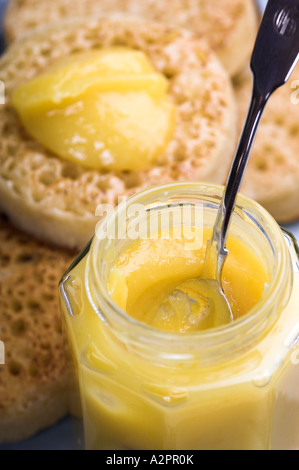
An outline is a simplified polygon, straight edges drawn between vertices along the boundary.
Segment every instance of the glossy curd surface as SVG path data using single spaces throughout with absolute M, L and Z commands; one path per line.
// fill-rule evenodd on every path
M 168 81 L 163 75 L 155 70 L 149 59 L 143 52 L 124 47 L 114 47 L 75 54 L 58 61 L 38 76 L 16 89 L 12 98 L 12 103 L 28 133 L 57 156 L 91 169 L 138 170 L 151 166 L 164 151 L 173 135 L 175 124 L 175 107 L 168 96 Z
M 187 240 L 197 235 L 190 229 L 188 234 L 185 227 L 184 233 L 187 238 L 180 238 L 177 232 L 172 239 L 150 239 L 136 240 L 117 258 L 111 271 L 108 284 L 110 294 L 115 303 L 132 317 L 153 327 L 165 330 L 177 332 L 197 331 L 222 324 L 219 309 L 224 308 L 221 304 L 212 308 L 208 318 L 204 319 L 205 313 L 199 314 L 191 309 L 188 300 L 188 294 L 179 291 L 179 286 L 188 280 L 190 297 L 197 298 L 203 303 L 208 299 L 207 303 L 217 301 L 215 290 L 211 284 L 202 284 L 200 290 L 195 279 L 201 277 L 202 273 L 207 241 L 211 235 L 211 231 L 205 230 L 203 234 L 203 242 L 200 249 L 189 249 Z M 227 299 L 231 307 L 234 319 L 241 318 L 261 300 L 269 279 L 263 261 L 239 239 L 235 237 L 230 237 L 228 243 L 229 254 L 225 263 L 221 282 Z M 198 239 L 202 234 L 198 229 Z

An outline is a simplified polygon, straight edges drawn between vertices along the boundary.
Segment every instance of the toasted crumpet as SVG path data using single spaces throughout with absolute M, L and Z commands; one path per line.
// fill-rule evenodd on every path
M 298 150 L 299 134 L 299 101 L 298 97 L 299 79 L 299 68 L 297 67 L 287 84 L 277 90 L 269 100 L 260 124 L 241 190 L 245 194 L 256 200 L 268 210 L 279 223 L 287 223 L 296 220 L 299 216 L 299 154 Z M 249 73 L 236 86 L 236 93 L 240 114 L 240 123 L 244 122 L 250 100 L 252 83 L 251 77 Z
M 5 28 L 7 41 L 10 42 L 22 36 L 28 31 L 36 27 L 65 19 L 87 16 L 93 17 L 98 14 L 109 13 L 113 11 L 137 15 L 151 21 L 159 21 L 190 29 L 205 39 L 219 56 L 225 67 L 232 76 L 237 74 L 245 65 L 251 51 L 250 47 L 257 30 L 257 16 L 253 0 L 170 0 L 115 0 L 10 0 L 8 9 L 5 18 Z
M 225 181 L 234 151 L 236 139 L 236 121 L 235 102 L 230 80 L 217 58 L 203 42 L 188 32 L 160 24 L 122 17 L 102 17 L 89 22 L 71 21 L 34 33 L 13 44 L 0 61 L 0 79 L 5 83 L 6 95 L 6 104 L 0 107 L 0 208 L 18 227 L 47 241 L 71 248 L 76 247 L 81 248 L 94 233 L 96 223 L 99 219 L 95 215 L 96 207 L 102 204 L 117 205 L 120 196 L 128 196 L 154 185 L 176 181 L 194 180 L 221 183 Z M 147 54 L 155 68 L 169 80 L 169 97 L 176 106 L 176 126 L 173 137 L 163 155 L 148 170 L 127 172 L 88 170 L 57 157 L 27 135 L 16 113 L 10 104 L 12 92 L 21 84 L 36 76 L 57 60 L 77 52 L 116 45 L 127 46 L 141 50 Z
M 32 240 L 26 235 L 16 230 L 0 217 L 0 340 L 5 344 L 5 364 L 0 366 L 0 442 L 9 442 L 27 438 L 42 429 L 53 424 L 68 412 L 68 399 L 67 392 L 68 378 L 61 327 L 61 323 L 58 299 L 58 281 L 70 264 L 74 255 L 41 244 Z

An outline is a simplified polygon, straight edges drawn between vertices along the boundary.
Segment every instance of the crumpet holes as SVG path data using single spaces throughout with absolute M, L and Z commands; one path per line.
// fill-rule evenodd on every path
M 256 161 L 255 164 L 256 169 L 260 172 L 266 172 L 268 168 L 268 166 L 266 160 L 262 159 L 260 159 Z
M 11 307 L 14 313 L 20 313 L 23 309 L 22 303 L 18 300 L 17 299 L 13 299 L 11 303 Z
M 27 330 L 27 326 L 26 322 L 22 319 L 18 319 L 13 322 L 11 326 L 11 331 L 14 336 L 18 336 L 22 334 Z
M 22 366 L 19 362 L 15 361 L 11 361 L 8 365 L 8 369 L 10 374 L 13 376 L 19 376 L 22 372 Z

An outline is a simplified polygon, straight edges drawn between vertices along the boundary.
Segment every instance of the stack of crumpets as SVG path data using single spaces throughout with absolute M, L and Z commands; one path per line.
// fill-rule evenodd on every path
M 65 359 L 58 300 L 57 283 L 71 262 L 73 254 L 42 244 L 15 229 L 4 219 L 0 216 L 0 337 L 5 346 L 5 364 L 0 366 L 0 442 L 8 442 L 26 438 L 38 431 L 53 424 L 68 412 L 68 372 Z
M 117 205 L 119 197 L 128 196 L 154 185 L 176 181 L 194 180 L 221 183 L 225 181 L 236 144 L 236 111 L 234 97 L 229 77 L 216 56 L 202 40 L 185 30 L 120 15 L 116 17 L 107 16 L 92 20 L 74 20 L 37 30 L 13 43 L 3 57 L 0 64 L 0 78 L 6 86 L 6 104 L 0 108 L 0 207 L 10 220 L 21 229 L 46 241 L 70 248 L 81 248 L 94 233 L 96 208 L 102 204 Z

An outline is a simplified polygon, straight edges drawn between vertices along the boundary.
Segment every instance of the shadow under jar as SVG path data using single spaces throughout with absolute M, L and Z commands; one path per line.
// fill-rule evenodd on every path
M 223 187 L 197 183 L 180 183 L 153 188 L 137 195 L 120 205 L 98 224 L 95 237 L 73 264 L 60 283 L 61 309 L 68 341 L 68 348 L 73 365 L 74 381 L 71 388 L 73 413 L 78 415 L 77 401 L 80 405 L 86 449 L 148 449 L 152 450 L 219 449 L 299 449 L 299 349 L 297 345 L 299 334 L 299 272 L 298 249 L 291 235 L 283 232 L 271 216 L 259 204 L 239 194 L 229 233 L 243 243 L 258 257 L 268 275 L 261 299 L 244 315 L 227 325 L 208 330 L 185 332 L 165 331 L 144 323 L 129 315 L 115 303 L 110 294 L 109 282 L 116 259 L 135 242 L 132 235 L 145 238 L 149 236 L 149 221 L 162 232 L 172 225 L 195 225 L 196 229 L 212 229 L 223 191 Z M 151 252 L 144 254 L 144 263 L 150 260 Z M 178 217 L 183 208 L 187 210 L 188 216 Z

